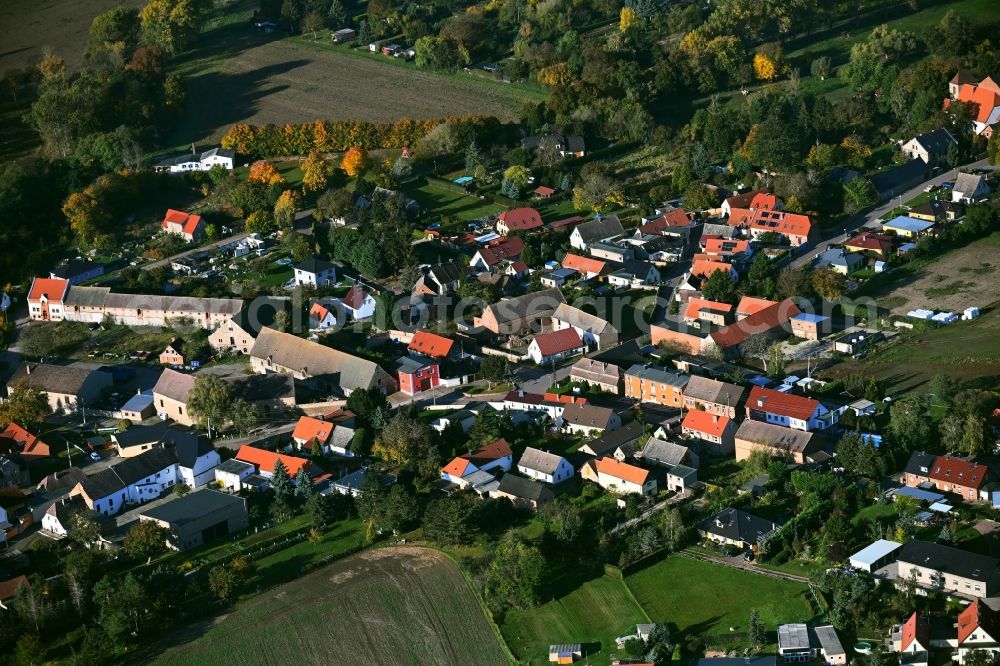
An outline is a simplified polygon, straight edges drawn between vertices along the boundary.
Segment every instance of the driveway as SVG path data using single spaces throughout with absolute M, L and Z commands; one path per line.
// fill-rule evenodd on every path
M 810 264 L 817 254 L 824 252 L 832 246 L 845 243 L 851 236 L 856 235 L 861 229 L 875 229 L 881 225 L 880 217 L 920 194 L 929 186 L 939 186 L 945 182 L 954 182 L 959 169 L 993 169 L 986 158 L 972 163 L 964 165 L 928 180 L 868 212 L 848 220 L 841 229 L 833 230 L 828 230 L 827 234 L 832 233 L 832 237 L 826 238 L 801 256 L 789 262 L 791 267 L 800 267 Z M 846 227 L 847 233 L 842 233 Z

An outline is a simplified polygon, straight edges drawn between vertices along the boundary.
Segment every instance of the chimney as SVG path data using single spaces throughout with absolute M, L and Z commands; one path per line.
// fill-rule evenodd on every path
M 25 365 L 26 370 L 26 374 L 30 375 L 32 370 L 32 365 L 29 363 Z
M 196 151 L 195 144 L 193 141 L 191 145 L 192 155 L 196 155 Z
M 713 414 L 712 419 L 714 424 L 717 424 L 719 421 L 719 415 L 715 414 Z

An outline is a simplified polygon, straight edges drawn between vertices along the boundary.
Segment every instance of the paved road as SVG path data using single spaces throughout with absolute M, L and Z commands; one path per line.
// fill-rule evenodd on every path
M 949 171 L 926 181 L 899 196 L 895 197 L 888 202 L 880 205 L 870 212 L 856 216 L 845 223 L 843 228 L 828 230 L 825 235 L 830 235 L 804 254 L 790 262 L 790 267 L 799 267 L 809 264 L 820 253 L 828 249 L 832 246 L 844 243 L 852 236 L 863 229 L 873 229 L 879 227 L 881 223 L 880 217 L 920 194 L 929 186 L 938 186 L 945 182 L 954 182 L 959 169 L 989 169 L 993 168 L 985 158 Z M 847 234 L 842 233 L 844 228 L 848 230 Z
M 169 266 L 172 262 L 196 253 L 206 251 L 211 251 L 219 247 L 230 244 L 235 244 L 249 236 L 249 232 L 242 232 L 206 245 L 198 246 L 164 259 L 151 262 L 141 265 L 141 269 L 148 270 L 162 266 Z

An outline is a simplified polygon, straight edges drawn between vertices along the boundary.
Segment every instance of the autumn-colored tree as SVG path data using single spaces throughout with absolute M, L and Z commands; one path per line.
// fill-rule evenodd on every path
M 350 177 L 354 177 L 358 175 L 364 170 L 366 158 L 365 152 L 357 146 L 353 146 L 345 152 L 344 156 L 341 163 L 341 167 Z
M 108 214 L 95 195 L 92 187 L 88 187 L 84 191 L 71 193 L 61 209 L 78 240 L 85 245 L 93 245 L 110 220 Z
M 142 38 L 145 43 L 161 47 L 169 54 L 178 53 L 191 43 L 199 31 L 210 3 L 203 0 L 150 0 L 140 12 Z
M 619 29 L 622 33 L 626 32 L 631 26 L 635 24 L 637 17 L 636 11 L 629 7 L 623 7 L 620 12 Z
M 549 86 L 553 86 L 567 84 L 574 80 L 574 75 L 566 63 L 557 63 L 550 66 L 541 68 L 537 74 L 537 79 L 540 84 Z
M 294 223 L 295 215 L 301 208 L 301 195 L 297 192 L 293 190 L 285 190 L 279 196 L 274 209 L 274 220 L 278 227 L 284 229 L 291 229 Z
M 754 55 L 753 66 L 755 75 L 758 80 L 769 81 L 773 80 L 777 75 L 777 66 L 773 59 L 762 53 L 758 53 Z
M 275 230 L 275 222 L 271 214 L 265 211 L 252 212 L 246 219 L 245 224 L 245 230 L 248 232 L 254 232 L 262 234 L 268 234 Z
M 811 281 L 814 289 L 818 295 L 829 301 L 833 301 L 839 298 L 844 292 L 846 280 L 844 276 L 829 268 L 818 268 L 812 272 Z
M 251 182 L 259 182 L 269 186 L 276 184 L 281 185 L 285 183 L 285 179 L 273 164 L 265 160 L 258 160 L 252 164 L 249 171 L 248 180 Z
M 303 189 L 307 192 L 313 192 L 325 189 L 328 179 L 328 165 L 318 152 L 313 151 L 309 153 L 306 159 L 302 162 L 301 167 L 303 174 Z

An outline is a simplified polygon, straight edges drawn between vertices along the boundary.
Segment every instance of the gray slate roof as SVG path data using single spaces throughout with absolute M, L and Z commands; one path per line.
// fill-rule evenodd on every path
M 641 453 L 641 458 L 645 460 L 652 460 L 664 464 L 673 466 L 680 465 L 689 452 L 688 447 L 651 437 L 647 442 Z
M 153 389 L 154 394 L 161 395 L 186 404 L 188 394 L 194 385 L 195 379 L 193 375 L 185 374 L 168 368 L 163 370 Z
M 955 139 L 947 129 L 940 128 L 933 131 L 914 137 L 914 140 L 918 142 L 924 149 L 931 153 L 942 154 L 947 151 L 948 145 L 957 144 Z
M 601 335 L 608 331 L 618 332 L 608 321 L 566 303 L 560 303 L 552 314 L 552 318 L 564 321 L 576 328 L 580 328 L 596 335 Z
M 554 474 L 563 458 L 557 455 L 540 450 L 532 447 L 527 447 L 516 465 L 546 474 Z
M 629 375 L 677 387 L 685 387 L 692 376 L 682 373 L 673 372 L 663 368 L 640 364 L 635 364 L 626 371 L 626 375 Z
M 376 378 L 381 374 L 387 380 L 388 374 L 375 363 L 317 343 L 309 341 L 287 333 L 265 328 L 258 335 L 250 352 L 250 356 L 264 360 L 271 358 L 274 364 L 312 377 L 333 376 L 341 388 L 349 391 L 377 386 Z
M 201 489 L 142 512 L 140 515 L 146 517 L 173 525 L 182 525 L 218 511 L 240 506 L 246 512 L 246 500 L 238 495 L 233 495 L 209 489 Z
M 508 494 L 518 498 L 535 501 L 540 503 L 552 500 L 554 497 L 554 492 L 544 484 L 534 480 L 508 473 L 501 478 L 497 491 Z
M 684 390 L 685 398 L 690 397 L 696 400 L 736 407 L 743 399 L 746 391 L 744 387 L 696 375 L 691 375 Z
M 954 191 L 967 196 L 970 196 L 979 188 L 984 176 L 961 172 L 958 175 L 954 187 Z
M 762 444 L 766 444 L 772 447 L 791 452 L 807 452 L 813 443 L 814 433 L 802 431 L 753 420 L 747 419 L 739 426 L 734 438 Z
M 582 223 L 576 227 L 574 231 L 578 232 L 583 241 L 588 244 L 605 239 L 624 234 L 624 229 L 617 215 L 609 215 L 601 218 Z
M 698 529 L 734 541 L 740 541 L 747 544 L 758 544 L 766 536 L 778 529 L 779 525 L 769 520 L 763 519 L 736 508 L 728 508 L 720 511 L 717 515 L 702 522 Z
M 100 371 L 77 366 L 63 366 L 48 364 L 40 364 L 23 362 L 15 371 L 8 381 L 8 386 L 15 386 L 22 383 L 53 393 L 72 395 L 77 394 L 85 384 L 92 373 Z
M 485 309 L 493 312 L 496 319 L 500 324 L 516 321 L 526 318 L 529 314 L 538 317 L 550 317 L 555 311 L 559 304 L 565 303 L 565 299 L 561 291 L 557 288 L 551 288 L 500 301 L 489 306 Z
M 91 500 L 99 500 L 121 490 L 142 479 L 153 475 L 177 463 L 177 457 L 173 450 L 162 448 L 155 448 L 130 458 L 127 458 L 83 480 L 81 486 Z
M 914 539 L 905 544 L 898 552 L 898 561 L 948 573 L 953 576 L 984 582 L 990 581 L 995 574 L 1000 563 L 998 559 L 948 546 Z

